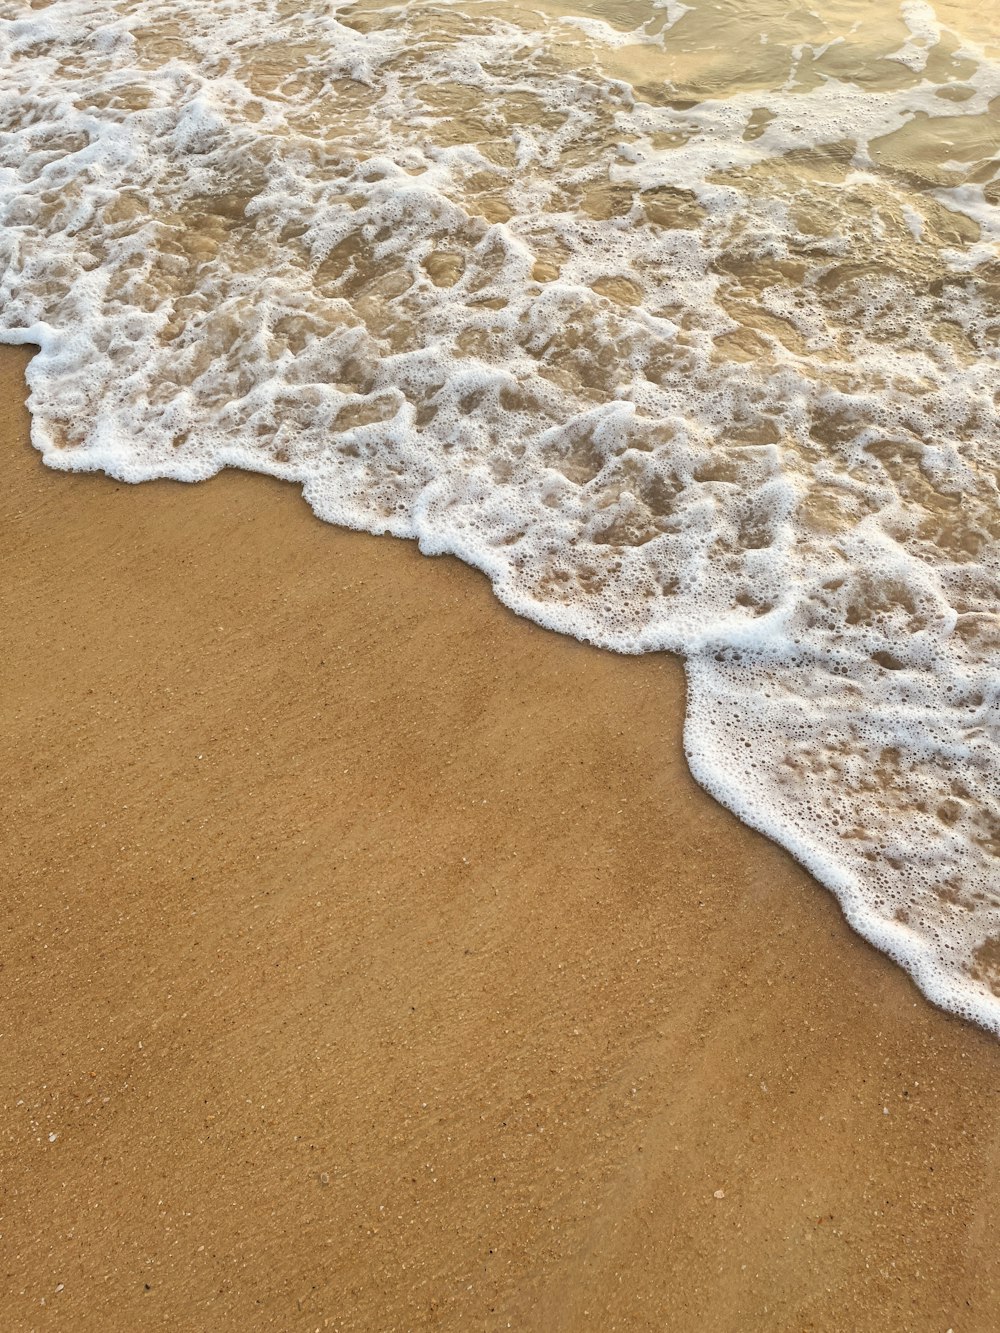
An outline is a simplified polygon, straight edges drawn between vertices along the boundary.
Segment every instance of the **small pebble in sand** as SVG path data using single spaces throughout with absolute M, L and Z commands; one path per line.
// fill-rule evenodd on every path
M 723 1189 L 718 1189 L 714 1191 L 714 1199 L 720 1200 L 725 1198 L 725 1193 Z

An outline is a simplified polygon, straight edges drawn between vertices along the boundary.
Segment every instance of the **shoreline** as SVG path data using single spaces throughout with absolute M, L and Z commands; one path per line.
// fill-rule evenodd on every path
M 453 559 L 422 557 L 413 544 L 322 525 L 291 485 L 232 471 L 200 484 L 120 482 L 48 471 L 28 444 L 23 375 L 31 349 L 2 348 L 0 386 L 6 402 L 4 753 L 5 946 L 3 1327 L 421 1328 L 986 1329 L 1000 1322 L 992 1176 L 1000 1151 L 994 1120 L 1000 1053 L 989 1035 L 930 1007 L 904 972 L 849 931 L 835 899 L 780 849 L 741 824 L 696 786 L 682 758 L 683 670 L 673 657 L 619 657 L 542 630 L 499 605 L 484 577 Z

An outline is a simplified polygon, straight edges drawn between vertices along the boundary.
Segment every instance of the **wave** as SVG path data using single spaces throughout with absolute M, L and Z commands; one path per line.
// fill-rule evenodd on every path
M 768 19 L 769 7 L 624 4 L 611 24 L 597 5 L 574 13 L 484 4 L 386 7 L 231 0 L 58 0 L 44 8 L 8 3 L 0 31 L 0 341 L 38 344 L 29 372 L 33 441 L 51 467 L 139 481 L 164 476 L 193 482 L 234 466 L 293 480 L 323 520 L 417 540 L 427 554 L 452 553 L 485 572 L 506 605 L 546 626 L 616 651 L 682 653 L 689 678 L 686 754 L 697 779 L 734 812 L 784 845 L 838 896 L 853 927 L 904 966 L 932 1001 L 1000 1032 L 1000 533 L 997 364 L 1000 339 L 1000 62 L 916 0 L 876 6 L 865 24 L 831 0 L 816 12 Z

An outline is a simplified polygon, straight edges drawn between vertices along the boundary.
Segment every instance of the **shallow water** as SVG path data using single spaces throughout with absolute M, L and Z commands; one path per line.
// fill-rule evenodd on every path
M 34 441 L 54 468 L 197 480 L 232 465 L 296 480 L 320 517 L 453 552 L 486 572 L 505 603 L 548 626 L 623 652 L 669 649 L 685 655 L 690 691 L 686 746 L 697 778 L 744 819 L 784 843 L 839 896 L 854 927 L 907 967 L 931 999 L 1000 1032 L 1000 445 L 1000 21 L 971 4 L 852 0 L 796 9 L 779 2 L 371 5 L 257 0 L 59 0 L 51 4 L 0 3 L 0 339 L 41 345 L 29 372 Z

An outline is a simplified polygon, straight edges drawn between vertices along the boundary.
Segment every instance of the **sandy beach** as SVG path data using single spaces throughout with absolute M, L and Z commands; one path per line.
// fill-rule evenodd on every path
M 7 1330 L 617 1330 L 985 1330 L 1000 1326 L 996 1188 L 1000 1053 L 993 1039 L 926 1004 L 905 974 L 849 932 L 834 901 L 780 850 L 745 829 L 694 785 L 680 748 L 684 674 L 673 658 L 617 658 L 519 621 L 496 602 L 484 577 L 450 559 L 426 559 L 411 545 L 321 525 L 289 485 L 233 472 L 196 487 L 52 473 L 29 446 L 21 352 L 3 348 L 3 803 L 1 1326 Z

